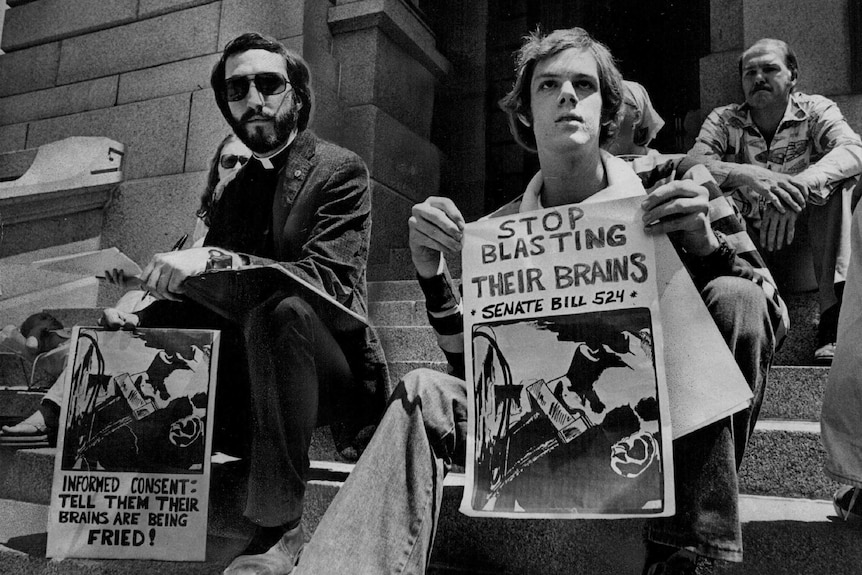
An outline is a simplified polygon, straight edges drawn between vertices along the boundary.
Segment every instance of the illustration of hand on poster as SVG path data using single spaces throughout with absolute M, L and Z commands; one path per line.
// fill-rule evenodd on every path
M 469 429 L 474 435 L 468 443 L 467 480 L 461 511 L 472 516 L 551 518 L 600 518 L 667 516 L 674 512 L 671 432 L 663 358 L 664 350 L 656 281 L 654 240 L 644 234 L 637 198 L 601 203 L 589 203 L 510 215 L 468 224 L 464 232 L 462 279 L 467 358 Z
M 216 367 L 218 358 L 219 332 L 210 330 L 142 329 L 131 331 L 109 331 L 98 328 L 75 327 L 66 376 L 51 503 L 47 553 L 51 557 L 132 558 L 175 560 L 205 560 L 205 552 Z

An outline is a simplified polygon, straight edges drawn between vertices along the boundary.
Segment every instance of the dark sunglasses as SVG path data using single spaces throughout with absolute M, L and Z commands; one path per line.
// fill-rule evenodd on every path
M 228 155 L 222 155 L 219 160 L 222 168 L 227 169 L 233 169 L 236 165 L 239 161 L 240 166 L 244 166 L 247 162 L 249 160 L 249 156 L 241 156 L 230 154 Z
M 269 73 L 261 73 L 253 75 L 230 77 L 225 82 L 225 93 L 228 101 L 239 101 L 246 97 L 250 88 L 252 81 L 260 95 L 267 96 L 283 93 L 289 84 L 287 80 L 280 74 L 272 72 Z

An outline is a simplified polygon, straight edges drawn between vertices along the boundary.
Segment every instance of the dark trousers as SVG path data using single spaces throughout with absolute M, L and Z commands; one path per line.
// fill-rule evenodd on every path
M 219 353 L 214 442 L 216 449 L 248 458 L 249 472 L 245 516 L 258 525 L 275 526 L 298 520 L 301 516 L 309 462 L 308 453 L 312 435 L 320 412 L 327 412 L 331 397 L 329 390 L 337 382 L 341 386 L 352 377 L 345 356 L 330 332 L 307 302 L 299 296 L 279 293 L 270 297 L 241 317 L 228 320 L 196 304 L 170 304 L 146 314 L 143 323 L 148 327 L 176 327 L 222 329 L 222 339 Z

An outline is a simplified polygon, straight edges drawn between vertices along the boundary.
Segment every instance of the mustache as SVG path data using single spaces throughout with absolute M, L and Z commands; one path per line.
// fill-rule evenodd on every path
M 259 120 L 272 121 L 274 118 L 274 116 L 262 113 L 259 113 L 252 110 L 248 110 L 240 117 L 239 122 L 242 123 L 246 123 L 252 121 Z

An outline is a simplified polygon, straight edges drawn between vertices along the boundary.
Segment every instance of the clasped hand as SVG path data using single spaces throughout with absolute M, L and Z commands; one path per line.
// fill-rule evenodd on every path
M 762 197 L 780 214 L 785 214 L 787 206 L 793 211 L 798 213 L 805 207 L 810 191 L 807 184 L 797 177 L 772 171 L 759 166 L 740 164 L 734 167 L 732 174 L 732 183 L 736 186 L 746 186 Z

